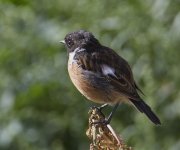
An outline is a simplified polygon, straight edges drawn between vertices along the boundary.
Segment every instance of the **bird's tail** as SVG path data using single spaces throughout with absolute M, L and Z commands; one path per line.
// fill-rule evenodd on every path
M 130 100 L 139 111 L 146 114 L 146 115 L 154 124 L 159 125 L 161 124 L 160 120 L 151 109 L 143 100 L 136 100 L 130 99 Z

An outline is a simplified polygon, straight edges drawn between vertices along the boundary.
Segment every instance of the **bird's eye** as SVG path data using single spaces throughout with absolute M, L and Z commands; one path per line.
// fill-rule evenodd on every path
M 73 45 L 73 41 L 69 39 L 67 42 L 67 45 L 70 49 Z

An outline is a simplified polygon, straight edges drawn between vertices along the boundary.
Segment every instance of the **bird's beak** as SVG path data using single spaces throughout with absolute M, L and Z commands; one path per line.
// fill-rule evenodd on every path
M 65 41 L 63 40 L 58 42 L 61 42 L 59 43 L 65 44 Z

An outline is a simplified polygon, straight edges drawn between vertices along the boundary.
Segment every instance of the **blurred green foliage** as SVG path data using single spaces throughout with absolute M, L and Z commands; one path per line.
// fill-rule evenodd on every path
M 67 33 L 81 29 L 85 29 L 92 32 L 103 44 L 114 49 L 125 58 L 126 58 L 132 67 L 136 81 L 144 92 L 146 96 L 142 97 L 147 101 L 162 120 L 162 126 L 156 127 L 143 115 L 127 105 L 121 105 L 114 117 L 112 121 L 112 125 L 123 137 L 128 144 L 138 150 L 180 150 L 180 49 L 180 0 L 121 0 L 101 1 L 93 0 L 89 1 L 79 0 L 76 1 L 70 0 L 65 1 L 61 0 L 31 0 L 0 0 L 0 105 L 0 150 L 85 150 L 89 148 L 89 142 L 85 134 L 87 128 L 88 116 L 88 107 L 94 104 L 86 100 L 75 88 L 72 84 L 68 76 L 67 69 L 67 54 L 65 48 L 57 42 L 62 40 Z M 106 114 L 112 109 L 108 107 Z

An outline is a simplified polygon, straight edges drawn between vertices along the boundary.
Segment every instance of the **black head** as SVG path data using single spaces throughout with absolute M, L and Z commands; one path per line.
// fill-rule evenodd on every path
M 92 35 L 92 33 L 82 30 L 81 30 L 74 32 L 70 33 L 65 36 L 65 40 L 64 40 L 66 47 L 68 51 L 68 52 L 72 52 L 77 48 L 85 48 L 87 49 L 94 46 L 99 46 L 100 44 L 96 38 Z

